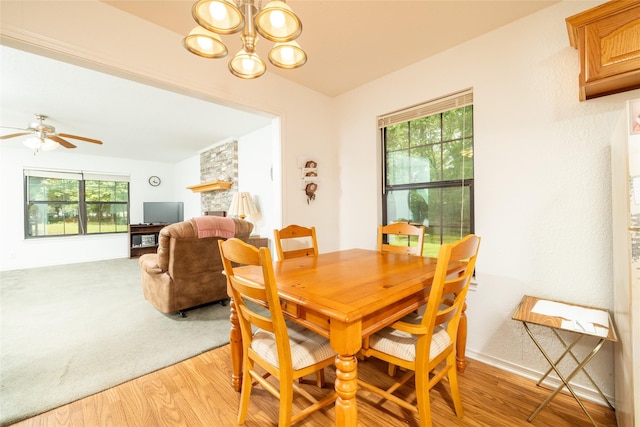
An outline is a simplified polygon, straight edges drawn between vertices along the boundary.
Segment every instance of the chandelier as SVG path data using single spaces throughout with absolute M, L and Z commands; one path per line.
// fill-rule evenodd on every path
M 221 35 L 233 34 L 241 31 L 242 48 L 229 62 L 229 69 L 232 74 L 243 79 L 251 79 L 259 77 L 266 72 L 266 64 L 255 51 L 259 35 L 275 43 L 268 55 L 269 61 L 278 68 L 291 69 L 301 67 L 307 60 L 306 54 L 295 40 L 302 33 L 302 22 L 284 0 L 271 0 L 262 8 L 262 0 L 199 0 L 192 6 L 192 16 L 198 25 L 183 39 L 183 46 L 192 53 L 205 58 L 221 58 L 227 55 L 228 51 L 220 36 Z

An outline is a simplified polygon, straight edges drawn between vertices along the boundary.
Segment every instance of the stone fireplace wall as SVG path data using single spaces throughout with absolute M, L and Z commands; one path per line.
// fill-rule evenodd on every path
M 233 193 L 238 191 L 238 141 L 232 141 L 215 147 L 200 154 L 200 179 L 201 183 L 216 181 L 229 181 L 233 182 L 231 189 L 225 190 L 206 192 L 201 192 L 201 204 L 202 212 L 213 211 L 228 211 L 231 201 Z

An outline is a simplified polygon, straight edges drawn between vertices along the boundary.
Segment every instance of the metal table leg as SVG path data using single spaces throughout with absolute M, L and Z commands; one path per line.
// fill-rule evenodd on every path
M 563 387 L 566 387 L 585 413 L 595 427 L 597 425 L 582 402 L 576 394 L 570 384 L 571 379 L 586 366 L 589 362 L 597 353 L 603 345 L 606 340 L 605 339 L 601 339 L 594 348 L 576 368 L 565 378 L 556 365 L 549 356 L 532 333 L 526 322 L 522 322 L 528 334 L 550 365 L 552 370 L 558 375 L 562 382 L 547 398 L 530 416 L 527 421 L 531 422 L 546 405 L 561 391 Z M 567 354 L 579 339 L 576 339 L 558 360 L 559 361 Z M 548 374 L 547 372 L 542 378 L 546 377 Z
M 564 355 L 569 354 L 576 363 L 576 365 L 580 363 L 577 357 L 571 351 L 573 347 L 584 335 L 578 335 L 572 344 L 568 348 L 566 342 L 559 334 L 556 329 L 552 329 L 552 331 L 561 342 L 565 346 L 566 350 L 560 358 L 556 362 L 556 366 L 564 356 Z M 602 398 L 613 411 L 615 408 L 610 402 L 604 394 L 596 383 L 589 374 L 585 368 L 583 372 L 598 392 Z M 552 369 L 550 368 L 540 380 L 537 385 L 549 374 Z

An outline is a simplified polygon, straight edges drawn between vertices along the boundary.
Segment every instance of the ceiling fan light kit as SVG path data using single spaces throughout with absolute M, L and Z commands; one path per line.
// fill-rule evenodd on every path
M 40 151 L 50 151 L 54 150 L 61 145 L 55 141 L 35 136 L 25 139 L 22 144 L 31 149 L 35 152 Z
M 34 154 L 40 151 L 50 151 L 55 149 L 62 145 L 63 147 L 73 149 L 77 146 L 61 137 L 76 139 L 96 144 L 102 144 L 102 141 L 75 135 L 63 133 L 56 133 L 55 127 L 43 122 L 47 119 L 47 115 L 34 114 L 38 122 L 31 123 L 26 129 L 19 128 L 0 126 L 5 128 L 22 130 L 22 132 L 0 136 L 0 140 L 29 135 L 33 135 L 22 142 L 23 144 L 34 151 Z
M 259 35 L 276 44 L 268 54 L 270 63 L 280 68 L 287 69 L 299 68 L 307 62 L 307 55 L 295 40 L 299 37 L 302 31 L 302 22 L 284 0 L 272 0 L 262 7 L 262 0 L 199 0 L 192 6 L 192 16 L 198 25 L 183 40 L 183 46 L 189 51 L 204 58 L 220 58 L 227 55 L 227 49 L 219 36 L 241 32 L 242 48 L 229 62 L 229 69 L 232 74 L 240 78 L 247 79 L 257 78 L 265 73 L 267 66 L 255 51 Z

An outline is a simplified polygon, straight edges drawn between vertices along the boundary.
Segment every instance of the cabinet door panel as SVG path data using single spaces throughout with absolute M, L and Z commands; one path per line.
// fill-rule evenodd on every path
M 597 97 L 640 88 L 640 0 L 627 0 L 623 1 L 610 1 L 570 17 L 566 21 L 570 44 L 579 51 L 580 59 L 579 85 L 581 101 Z
M 586 58 L 587 63 L 585 68 L 587 72 L 586 81 L 587 82 L 624 73 L 628 71 L 640 69 L 640 7 L 635 18 L 628 15 L 618 14 L 594 23 L 587 26 L 585 35 L 587 52 Z

